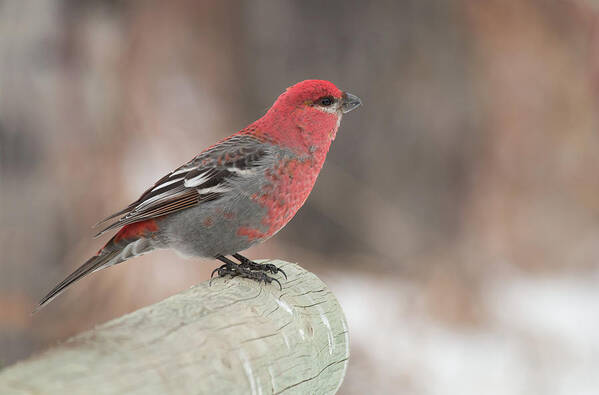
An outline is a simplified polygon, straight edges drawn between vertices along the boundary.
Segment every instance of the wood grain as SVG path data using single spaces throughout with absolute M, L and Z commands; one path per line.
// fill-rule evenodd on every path
M 80 334 L 39 355 L 0 371 L 0 393 L 29 394 L 124 394 L 293 394 L 322 394 L 335 393 L 343 380 L 349 358 L 349 341 L 346 320 L 336 299 L 323 282 L 297 265 L 281 261 L 271 261 L 287 273 L 288 281 L 281 278 L 282 292 L 276 284 L 267 285 L 244 279 L 235 278 L 215 279 L 210 287 L 207 281 L 181 293 Z

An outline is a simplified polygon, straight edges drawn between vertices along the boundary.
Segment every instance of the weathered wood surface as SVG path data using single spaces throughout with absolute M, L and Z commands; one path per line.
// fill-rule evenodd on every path
M 181 293 L 80 334 L 41 354 L 0 371 L 0 393 L 15 394 L 306 394 L 334 394 L 343 380 L 349 355 L 349 341 L 345 317 L 335 297 L 316 276 L 294 264 L 280 261 L 272 261 L 287 272 L 289 279 L 285 281 L 281 274 L 282 292 L 276 284 L 266 285 L 239 278 L 215 279 L 210 287 L 207 281 Z

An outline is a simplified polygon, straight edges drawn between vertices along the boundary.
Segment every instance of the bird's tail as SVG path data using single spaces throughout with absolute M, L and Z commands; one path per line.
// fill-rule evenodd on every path
M 141 255 L 149 252 L 156 248 L 151 238 L 146 237 L 148 232 L 155 230 L 155 223 L 151 224 L 149 231 L 147 221 L 124 226 L 97 254 L 89 259 L 82 265 L 52 289 L 41 301 L 33 313 L 37 312 L 70 286 L 87 275 L 122 262 L 133 257 Z

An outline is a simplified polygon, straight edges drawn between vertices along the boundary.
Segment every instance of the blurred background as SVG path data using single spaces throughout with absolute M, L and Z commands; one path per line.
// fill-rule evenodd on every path
M 28 315 L 39 299 L 108 240 L 92 240 L 94 222 L 134 201 L 152 183 L 206 147 L 259 118 L 287 86 L 307 78 L 327 79 L 362 98 L 364 106 L 346 116 L 311 198 L 290 224 L 271 241 L 248 251 L 250 258 L 279 258 L 300 263 L 326 281 L 341 301 L 349 322 L 352 356 L 341 394 L 596 394 L 599 388 L 599 144 L 596 115 L 599 101 L 599 0 L 314 1 L 149 1 L 51 0 L 40 2 L 3 0 L 0 11 L 0 368 L 26 357 L 76 333 L 169 296 L 208 278 L 216 261 L 186 260 L 169 251 L 153 253 L 86 278 L 35 316 Z

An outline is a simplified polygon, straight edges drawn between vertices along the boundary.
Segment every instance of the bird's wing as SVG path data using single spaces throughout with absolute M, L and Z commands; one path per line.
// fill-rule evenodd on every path
M 189 162 L 171 172 L 159 180 L 155 185 L 144 192 L 139 198 L 124 209 L 99 222 L 96 226 L 118 217 L 112 224 L 106 226 L 96 234 L 96 238 L 109 230 L 129 224 L 173 213 L 209 201 L 217 200 L 225 193 L 231 189 L 231 180 L 238 177 L 248 177 L 255 173 L 257 167 L 264 163 L 264 159 L 270 154 L 262 142 L 251 136 L 245 135 L 236 135 L 221 142 L 203 152 Z

